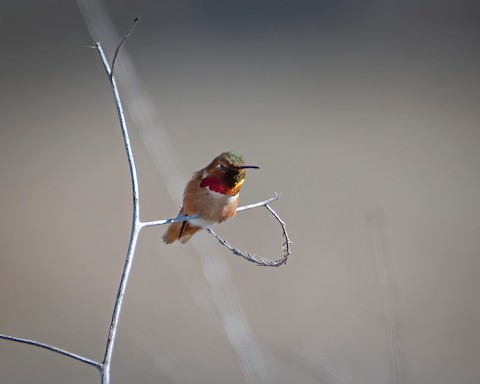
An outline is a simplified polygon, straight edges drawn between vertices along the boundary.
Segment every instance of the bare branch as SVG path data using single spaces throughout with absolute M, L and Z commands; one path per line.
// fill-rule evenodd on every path
M 264 206 L 267 204 L 277 200 L 280 198 L 280 195 L 276 193 L 275 194 L 274 196 L 270 198 L 260 202 L 247 205 L 240 207 L 238 207 L 236 211 L 237 213 L 241 211 L 247 210 L 255 208 L 262 206 Z
M 116 49 L 111 67 L 99 41 L 94 45 L 101 58 L 102 63 L 109 79 L 120 123 L 129 165 L 132 185 L 133 205 L 133 212 L 131 236 L 124 267 L 113 311 L 112 317 L 105 349 L 105 354 L 102 363 L 97 362 L 65 350 L 46 344 L 31 340 L 5 335 L 0 335 L 0 338 L 8 340 L 31 345 L 46 349 L 76 359 L 85 363 L 96 367 L 100 373 L 102 384 L 109 384 L 110 380 L 110 367 L 116 333 L 123 300 L 132 264 L 139 233 L 141 228 L 139 216 L 140 212 L 137 174 L 132 150 L 128 134 L 128 130 L 124 112 L 119 93 L 113 73 L 113 66 L 118 55 L 119 50 L 131 32 L 138 19 L 137 17 Z
M 136 17 L 133 21 L 127 32 L 115 50 L 111 65 L 110 74 L 113 74 L 114 66 L 120 50 L 123 45 L 133 30 L 133 29 L 138 21 L 139 21 L 139 17 Z
M 157 221 L 141 222 L 140 224 L 142 228 L 145 227 L 164 225 L 167 224 L 195 219 L 197 219 L 200 217 L 197 215 L 191 215 L 189 216 L 178 216 L 174 218 L 155 220 Z M 275 194 L 275 196 L 260 202 L 247 205 L 237 208 L 236 212 L 238 212 L 263 206 L 280 198 L 279 194 Z
M 288 257 L 291 253 L 291 248 L 292 242 L 289 238 L 286 228 L 286 224 L 285 223 L 273 209 L 267 204 L 265 204 L 265 208 L 275 217 L 281 226 L 282 227 L 283 235 L 285 241 L 283 245 L 285 262 L 286 263 Z
M 258 266 L 277 267 L 286 264 L 288 257 L 291 253 L 291 247 L 290 247 L 292 243 L 288 236 L 286 229 L 286 225 L 276 212 L 266 203 L 263 203 L 250 208 L 254 208 L 258 206 L 265 206 L 270 213 L 275 217 L 280 224 L 282 228 L 283 236 L 285 240 L 283 247 L 283 255 L 281 259 L 275 260 L 271 260 L 263 258 L 258 259 L 253 255 L 241 251 L 235 247 L 231 245 L 225 240 L 223 239 L 212 230 L 210 228 L 206 229 L 208 233 L 215 237 L 221 244 L 229 249 L 234 254 L 242 257 L 248 261 L 253 263 Z
M 229 244 L 229 243 L 218 235 L 211 229 L 206 229 L 206 231 L 216 238 L 220 243 L 226 247 L 236 255 L 240 256 L 253 263 L 259 266 L 266 266 L 277 267 L 281 265 L 286 264 L 288 257 L 291 253 L 291 246 L 292 242 L 289 238 L 286 228 L 286 224 L 272 208 L 268 204 L 280 198 L 279 194 L 276 194 L 272 197 L 260 202 L 247 205 L 237 208 L 236 212 L 239 212 L 263 206 L 273 215 L 282 227 L 283 236 L 285 240 L 283 244 L 283 254 L 282 258 L 274 261 L 262 258 L 258 259 L 253 255 L 243 252 Z M 165 219 L 147 222 L 141 222 L 139 226 L 144 227 L 156 226 L 195 219 L 199 217 L 198 215 L 192 215 L 190 216 L 179 216 L 169 219 Z
M 0 339 L 10 340 L 14 342 L 26 344 L 34 346 L 55 352 L 80 361 L 87 364 L 91 365 L 95 367 L 100 371 L 102 367 L 102 363 L 95 361 L 79 355 L 59 348 L 48 344 L 32 340 L 11 336 L 3 334 L 0 334 Z
M 98 41 L 96 47 L 101 59 L 109 79 L 118 114 L 128 160 L 132 185 L 133 209 L 131 234 L 126 258 L 116 298 L 109 330 L 102 367 L 101 374 L 102 383 L 108 384 L 110 380 L 110 367 L 114 344 L 123 300 L 135 253 L 135 250 L 141 228 L 140 221 L 139 188 L 136 167 L 128 133 L 128 129 L 120 96 L 112 70 L 109 65 L 101 45 Z M 130 33 L 138 18 L 137 18 L 117 48 L 114 59 L 123 43 Z
M 162 225 L 178 222 L 196 219 L 200 218 L 199 217 L 198 215 L 191 215 L 187 216 L 178 216 L 174 218 L 157 220 L 155 221 L 146 222 L 142 222 L 141 225 L 143 227 L 157 226 Z

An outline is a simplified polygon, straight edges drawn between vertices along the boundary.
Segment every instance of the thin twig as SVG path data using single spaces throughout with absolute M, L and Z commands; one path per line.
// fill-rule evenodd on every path
M 248 261 L 253 263 L 259 266 L 278 267 L 286 263 L 291 252 L 291 247 L 290 247 L 292 243 L 288 236 L 286 229 L 286 225 L 276 212 L 266 203 L 257 205 L 258 206 L 265 206 L 270 213 L 277 219 L 282 228 L 283 236 L 285 240 L 283 247 L 283 254 L 281 258 L 276 260 L 271 260 L 263 258 L 258 259 L 253 255 L 241 251 L 235 247 L 231 245 L 225 240 L 223 239 L 212 230 L 208 227 L 206 231 L 216 238 L 219 242 L 221 244 L 229 249 L 234 254 L 242 257 Z
M 282 258 L 275 260 L 270 260 L 262 258 L 258 259 L 253 255 L 243 252 L 231 245 L 225 240 L 223 239 L 211 229 L 207 227 L 206 231 L 217 239 L 222 245 L 226 247 L 236 255 L 240 256 L 253 263 L 259 266 L 264 266 L 277 267 L 281 265 L 286 264 L 288 257 L 291 253 L 291 245 L 292 243 L 288 235 L 285 222 L 280 217 L 268 204 L 280 198 L 279 194 L 276 194 L 272 197 L 260 202 L 247 205 L 237 208 L 236 212 L 239 212 L 263 206 L 273 215 L 282 227 L 283 236 L 285 240 L 283 244 L 283 253 Z M 163 225 L 167 224 L 195 219 L 197 219 L 199 215 L 193 215 L 189 216 L 177 216 L 176 218 L 166 219 L 140 223 L 141 228 L 146 227 Z
M 80 361 L 93 366 L 100 370 L 102 367 L 102 363 L 95 361 L 74 353 L 62 349 L 48 344 L 32 340 L 21 338 L 3 334 L 0 334 L 0 339 L 3 339 L 34 346 L 38 347 L 55 352 Z
M 133 21 L 127 32 L 124 36 L 120 43 L 118 45 L 114 53 L 114 55 L 112 61 L 110 72 L 107 74 L 113 74 L 114 66 L 115 65 L 118 54 L 121 48 L 131 33 L 136 24 L 139 20 L 141 18 L 137 17 L 133 20 Z
M 197 215 L 191 215 L 189 216 L 178 216 L 174 218 L 164 219 L 154 221 L 144 222 L 140 223 L 141 227 L 159 226 L 176 222 L 186 221 L 189 220 L 197 219 L 200 217 Z M 236 212 L 238 212 L 255 208 L 265 205 L 276 200 L 280 197 L 277 193 L 275 196 L 260 202 L 247 205 L 237 208 Z
M 283 235 L 285 241 L 283 245 L 284 250 L 285 264 L 286 262 L 288 257 L 291 253 L 291 247 L 292 243 L 290 239 L 289 238 L 286 228 L 286 224 L 274 210 L 267 204 L 265 204 L 265 208 L 275 217 L 281 226 L 282 227 Z
M 280 197 L 280 195 L 276 193 L 275 194 L 274 196 L 270 198 L 260 202 L 247 205 L 240 207 L 238 207 L 236 211 L 237 213 L 241 211 L 247 210 L 263 206 L 279 199 Z
M 141 227 L 147 227 L 163 225 L 172 223 L 185 221 L 190 220 L 197 219 L 200 217 L 197 215 L 191 215 L 187 216 L 178 216 L 174 218 L 164 219 L 153 221 L 145 222 L 141 222 Z

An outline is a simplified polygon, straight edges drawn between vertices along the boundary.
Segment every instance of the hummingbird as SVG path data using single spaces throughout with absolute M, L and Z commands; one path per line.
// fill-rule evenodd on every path
M 179 239 L 182 244 L 187 242 L 195 233 L 214 224 L 219 223 L 235 215 L 239 199 L 239 191 L 245 180 L 246 168 L 258 169 L 259 167 L 246 165 L 241 155 L 232 151 L 222 153 L 213 159 L 210 164 L 195 173 L 185 187 L 183 198 L 183 203 L 178 216 L 198 215 L 199 218 L 170 224 L 162 239 L 167 245 Z

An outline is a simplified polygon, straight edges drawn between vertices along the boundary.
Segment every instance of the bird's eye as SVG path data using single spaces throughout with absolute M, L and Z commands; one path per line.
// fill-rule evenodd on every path
M 217 167 L 217 169 L 222 170 L 222 171 L 226 169 L 224 165 L 223 164 L 219 164 Z

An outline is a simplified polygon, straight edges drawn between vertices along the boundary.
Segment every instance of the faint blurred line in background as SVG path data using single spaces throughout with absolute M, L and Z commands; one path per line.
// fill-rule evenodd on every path
M 392 374 L 392 383 L 399 384 L 405 383 L 405 365 L 404 361 L 401 337 L 401 324 L 399 308 L 399 296 L 397 284 L 397 267 L 395 258 L 389 250 L 386 232 L 386 225 L 385 214 L 382 209 L 370 209 L 366 214 L 367 226 L 370 238 L 372 252 L 377 268 L 377 274 L 383 301 L 384 319 L 386 334 L 386 338 L 389 342 L 389 350 Z

